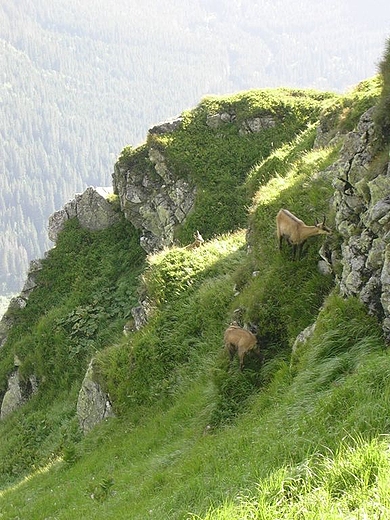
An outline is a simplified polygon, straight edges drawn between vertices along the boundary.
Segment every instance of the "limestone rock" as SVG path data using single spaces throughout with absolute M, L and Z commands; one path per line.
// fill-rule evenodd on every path
M 260 132 L 276 126 L 276 122 L 275 118 L 271 115 L 265 115 L 253 118 L 245 120 L 241 125 L 239 131 L 239 135 L 244 135 L 252 133 L 258 133 Z
M 336 190 L 333 202 L 337 232 L 342 236 L 343 242 L 340 248 L 339 273 L 341 264 L 341 274 L 339 282 L 341 293 L 346 296 L 355 295 L 366 305 L 369 311 L 381 320 L 385 336 L 390 340 L 390 188 L 389 167 L 383 169 L 382 173 L 377 174 L 372 178 L 373 172 L 369 169 L 374 156 L 374 137 L 373 109 L 369 109 L 361 118 L 355 130 L 346 136 L 338 160 L 332 167 L 337 176 L 334 185 Z
M 8 308 L 6 312 L 2 317 L 0 321 L 0 348 L 4 345 L 7 339 L 8 333 L 14 322 L 14 318 L 11 316 L 13 315 L 12 311 L 16 309 L 21 309 L 25 307 L 27 303 L 27 298 L 21 294 L 12 298 L 9 303 Z
M 274 116 L 270 114 L 263 114 L 260 116 L 246 119 L 239 125 L 239 135 L 246 135 L 252 133 L 257 133 L 275 127 L 277 123 Z M 223 112 L 221 113 L 207 115 L 206 124 L 213 129 L 217 129 L 226 124 L 231 124 L 236 122 L 236 113 Z
M 119 196 L 121 208 L 125 216 L 136 228 L 141 230 L 140 244 L 147 253 L 151 253 L 168 246 L 172 245 L 175 231 L 184 221 L 194 207 L 196 194 L 196 188 L 188 177 L 184 178 L 178 172 L 173 170 L 155 136 L 176 131 L 182 125 L 182 119 L 178 118 L 158 125 L 148 130 L 149 138 L 143 151 L 136 157 L 127 157 L 125 161 L 118 161 L 114 168 L 113 179 L 114 192 Z M 276 126 L 276 121 L 273 115 L 265 113 L 256 117 L 248 119 L 240 123 L 239 133 L 243 135 L 263 131 Z M 235 112 L 225 112 L 207 115 L 206 124 L 213 129 L 217 129 L 224 125 L 231 124 L 237 124 Z
M 387 245 L 385 253 L 385 256 L 380 280 L 382 289 L 380 294 L 380 298 L 385 317 L 384 328 L 387 337 L 390 338 L 390 245 Z
M 1 407 L 0 418 L 3 419 L 19 407 L 24 401 L 20 387 L 19 374 L 17 370 L 9 377 L 8 384 L 8 389 L 5 394 L 2 403 Z
M 182 124 L 182 117 L 180 116 L 175 118 L 174 118 L 165 122 L 163 122 L 149 129 L 149 133 L 152 134 L 163 134 L 172 132 L 178 129 Z
M 33 393 L 37 392 L 38 386 L 35 376 L 31 376 L 27 382 L 23 382 L 21 381 L 18 368 L 9 376 L 8 383 L 8 388 L 3 398 L 2 405 L 1 403 L 0 419 L 4 419 L 19 407 L 25 403 Z M 16 362 L 20 362 L 19 361 L 16 357 Z
M 148 299 L 143 299 L 138 306 L 131 309 L 131 313 L 133 317 L 135 330 L 139 330 L 146 324 L 151 313 L 151 308 Z
M 37 285 L 36 280 L 36 276 L 38 272 L 42 269 L 42 261 L 39 259 L 35 259 L 30 262 L 29 268 L 27 274 L 27 278 L 22 289 L 21 294 L 22 297 L 27 300 L 29 296 L 32 291 Z
M 296 338 L 292 347 L 291 359 L 290 364 L 290 369 L 293 370 L 298 358 L 299 358 L 299 353 L 306 343 L 312 336 L 314 332 L 316 327 L 316 322 L 310 325 L 300 332 Z
M 233 123 L 236 119 L 236 115 L 233 113 L 223 112 L 225 113 L 209 114 L 207 116 L 206 123 L 210 128 L 215 129 L 216 129 L 227 123 Z

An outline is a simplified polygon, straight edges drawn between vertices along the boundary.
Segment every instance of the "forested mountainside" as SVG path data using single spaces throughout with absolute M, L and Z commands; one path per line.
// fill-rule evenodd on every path
M 29 260 L 39 257 L 52 245 L 47 240 L 46 225 L 49 215 L 77 192 L 89 185 L 111 185 L 112 166 L 121 149 L 128 144 L 135 145 L 144 139 L 147 129 L 158 122 L 175 116 L 184 109 L 195 105 L 206 93 L 223 94 L 243 89 L 280 86 L 311 87 L 341 91 L 376 72 L 375 65 L 383 46 L 384 33 L 388 26 L 387 5 L 376 2 L 374 17 L 370 6 L 350 1 L 329 0 L 313 7 L 311 0 L 260 2 L 244 0 L 231 2 L 174 0 L 138 2 L 134 0 L 34 1 L 2 0 L 0 7 L 1 82 L 0 141 L 0 294 L 20 290 Z
M 203 99 L 194 109 L 183 112 L 178 124 L 160 126 L 140 147 L 125 147 L 115 167 L 115 193 L 105 203 L 116 216 L 104 230 L 90 231 L 76 218 L 68 219 L 57 236 L 56 246 L 37 264 L 30 289 L 14 299 L 0 325 L 0 437 L 0 511 L 4 518 L 43 518 L 211 520 L 287 519 L 384 518 L 389 517 L 389 388 L 390 284 L 389 239 L 390 41 L 378 76 L 360 83 L 350 93 L 341 95 L 293 89 L 262 89 Z M 170 246 L 147 255 L 140 246 L 152 208 L 158 214 L 164 207 L 151 205 L 144 215 L 145 229 L 135 220 L 129 202 L 136 203 L 159 176 L 172 184 L 177 178 L 192 182 L 197 197 L 187 219 L 177 224 Z M 309 238 L 300 258 L 293 258 L 288 243 L 279 250 L 275 234 L 275 219 L 280 208 L 287 208 L 310 224 L 320 217 L 328 232 Z M 223 347 L 224 330 L 232 322 L 255 331 L 261 355 L 246 354 L 243 370 Z M 200 224 L 206 240 L 199 248 L 188 241 Z M 137 184 L 141 173 L 145 182 Z

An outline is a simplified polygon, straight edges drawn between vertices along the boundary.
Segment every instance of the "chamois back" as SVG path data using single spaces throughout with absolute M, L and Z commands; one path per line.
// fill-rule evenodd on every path
M 244 360 L 245 354 L 251 350 L 255 349 L 257 346 L 257 339 L 255 335 L 251 332 L 247 330 L 242 328 L 235 324 L 228 327 L 225 331 L 224 336 L 225 350 L 229 355 L 231 362 L 237 352 L 238 356 L 240 365 L 240 369 L 243 370 L 244 364 Z

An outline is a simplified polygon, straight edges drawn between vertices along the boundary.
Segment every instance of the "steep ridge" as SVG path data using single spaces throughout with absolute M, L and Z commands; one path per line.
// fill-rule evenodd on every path
M 334 294 L 320 310 L 334 286 L 344 298 L 359 297 L 375 319 L 368 318 L 366 331 L 375 331 L 377 318 L 386 336 L 388 325 L 387 239 L 388 157 L 383 156 L 378 167 L 372 108 L 379 96 L 378 83 L 372 79 L 345 98 L 302 91 L 251 92 L 234 97 L 204 100 L 193 112 L 183 114 L 180 124 L 163 132 L 150 131 L 146 144 L 138 149 L 125 149 L 114 171 L 114 190 L 117 196 L 108 205 L 116 218 L 102 231 L 89 231 L 73 219 L 67 219 L 57 237 L 56 247 L 43 260 L 27 298 L 22 294 L 23 305 L 14 301 L 2 322 L 3 338 L 1 368 L 3 395 L 14 374 L 31 387 L 18 404 L 47 424 L 49 414 L 42 411 L 53 396 L 69 393 L 65 422 L 60 413 L 52 425 L 50 450 L 73 461 L 68 446 L 82 446 L 74 408 L 90 360 L 95 357 L 93 381 L 117 414 L 135 426 L 152 414 L 170 414 L 192 382 L 205 377 L 204 366 L 208 366 L 212 375 L 207 392 L 213 396 L 203 417 L 197 412 L 206 436 L 239 419 L 244 409 L 259 396 L 258 406 L 264 414 L 266 395 L 283 375 L 285 386 L 291 377 L 304 379 L 312 342 L 319 344 L 326 319 L 337 321 L 332 305 L 344 308 Z M 325 240 L 312 239 L 299 263 L 291 261 L 288 250 L 278 253 L 275 241 L 275 216 L 279 207 L 286 206 L 310 224 L 318 214 L 326 213 L 334 233 Z M 257 327 L 263 351 L 263 365 L 250 358 L 242 375 L 235 365 L 228 367 L 220 350 L 223 328 L 232 320 Z M 150 212 L 143 209 L 152 194 L 165 190 L 169 204 L 162 204 L 164 216 L 155 227 L 150 225 Z M 133 312 L 143 301 L 149 308 L 141 328 L 129 323 L 127 337 L 121 334 Z M 20 476 L 32 466 L 14 461 L 3 467 L 4 483 Z M 196 228 L 205 236 L 204 246 L 192 250 L 185 247 Z M 3 428 L 15 427 L 22 408 L 14 408 L 3 422 Z M 296 343 L 297 334 L 315 322 L 320 312 L 319 323 Z M 101 502 L 110 502 L 109 482 L 91 494 L 107 491 Z M 246 207 L 252 200 L 247 235 L 238 229 L 247 223 Z M 178 210 L 171 192 L 175 192 L 184 218 L 177 218 Z M 33 464 L 43 464 L 44 458 L 29 454 Z M 66 432 L 65 438 L 52 440 L 59 428 Z M 50 436 L 38 430 L 47 446 Z M 362 317 L 365 313 L 358 304 L 353 304 Z M 204 501 L 192 510 L 204 510 Z M 66 365 L 70 373 L 60 375 Z

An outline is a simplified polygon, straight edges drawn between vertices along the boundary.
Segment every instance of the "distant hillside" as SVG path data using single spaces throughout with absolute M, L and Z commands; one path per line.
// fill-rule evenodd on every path
M 89 185 L 110 185 L 112 168 L 116 157 L 125 145 L 142 142 L 149 127 L 195 105 L 206 94 L 224 94 L 244 89 L 281 86 L 308 87 L 341 91 L 376 72 L 375 64 L 380 55 L 389 19 L 386 5 L 376 4 L 375 18 L 368 9 L 353 2 L 326 1 L 314 7 L 310 0 L 295 2 L 231 2 L 227 10 L 224 2 L 185 1 L 139 2 L 128 0 L 106 1 L 104 5 L 96 0 L 80 2 L 38 0 L 21 4 L 15 0 L 2 0 L 0 8 L 0 58 L 2 71 L 0 125 L 1 188 L 0 195 L 0 294 L 20 290 L 29 260 L 41 256 L 50 246 L 46 233 L 47 217 L 77 192 Z

